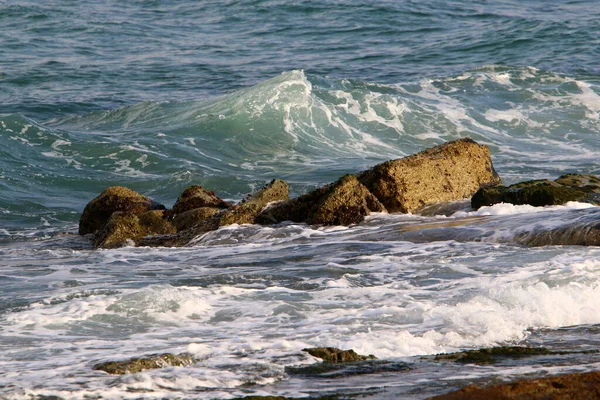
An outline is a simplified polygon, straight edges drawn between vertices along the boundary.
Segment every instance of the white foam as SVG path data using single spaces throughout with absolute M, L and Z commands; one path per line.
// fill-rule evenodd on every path
M 576 210 L 582 209 L 595 208 L 595 205 L 588 203 L 574 202 L 570 201 L 563 205 L 559 205 L 539 207 L 528 205 L 516 205 L 508 203 L 501 203 L 490 206 L 484 206 L 475 211 L 460 211 L 453 214 L 452 217 L 458 218 L 478 216 L 487 216 L 510 215 L 555 211 Z

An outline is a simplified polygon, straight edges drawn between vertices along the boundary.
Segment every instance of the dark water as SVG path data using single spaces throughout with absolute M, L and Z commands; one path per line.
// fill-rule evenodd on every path
M 401 157 L 449 140 L 468 136 L 490 147 L 494 164 L 506 184 L 532 178 L 554 178 L 568 172 L 600 174 L 600 9 L 594 1 L 431 1 L 427 2 L 289 1 L 10 1 L 0 1 L 0 348 L 0 396 L 19 399 L 51 394 L 64 398 L 227 398 L 249 394 L 306 396 L 325 391 L 419 399 L 476 381 L 597 368 L 595 355 L 542 360 L 542 367 L 516 363 L 490 367 L 440 367 L 420 359 L 421 355 L 506 344 L 528 344 L 564 349 L 594 348 L 598 340 L 600 267 L 597 248 L 550 246 L 533 250 L 509 244 L 511 235 L 534 226 L 557 226 L 578 218 L 592 220 L 598 212 L 576 204 L 545 210 L 504 206 L 453 216 L 447 225 L 441 217 L 378 215 L 352 228 L 323 228 L 300 225 L 232 227 L 214 232 L 187 249 L 145 249 L 91 250 L 86 241 L 73 235 L 83 206 L 109 185 L 125 185 L 170 206 L 185 187 L 198 183 L 233 201 L 274 177 L 289 181 L 294 195 L 388 159 Z M 285 372 L 316 361 L 300 351 L 309 346 L 338 346 L 410 366 L 410 370 L 324 381 Z M 193 367 L 168 369 L 115 378 L 90 370 L 93 363 L 163 351 L 193 353 L 200 361 Z M 439 227 L 421 235 L 406 228 L 417 222 Z M 484 218 L 473 230 L 469 220 Z M 374 383 L 390 391 L 372 391 Z

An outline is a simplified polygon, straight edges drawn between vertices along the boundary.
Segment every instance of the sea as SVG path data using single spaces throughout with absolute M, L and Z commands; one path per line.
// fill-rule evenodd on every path
M 321 227 L 286 222 L 275 226 L 231 225 L 196 238 L 193 245 L 179 248 L 128 247 L 98 250 L 76 232 L 84 206 L 110 185 L 127 186 L 171 208 L 182 190 L 197 183 L 229 201 L 237 201 L 275 177 L 288 181 L 293 197 L 352 173 L 466 136 L 489 147 L 495 168 L 506 185 L 530 179 L 554 179 L 565 173 L 600 174 L 600 8 L 596 0 L 378 0 L 201 0 L 0 0 L 0 399 L 229 399 L 255 395 L 306 398 L 424 399 L 472 384 L 487 385 L 521 378 L 600 369 L 600 248 L 591 246 L 524 247 L 513 240 L 519 233 L 566 224 L 577 219 L 600 220 L 600 208 L 579 202 L 549 207 L 499 205 L 472 210 L 468 199 L 454 205 L 456 211 L 433 215 L 375 213 L 358 225 Z M 488 366 L 437 361 L 434 355 L 496 346 L 545 347 L 555 353 L 542 357 L 504 360 Z M 113 376 L 93 368 L 95 364 L 165 353 L 191 353 L 195 364 Z M 336 347 L 378 357 L 377 362 L 324 367 L 303 348 Z

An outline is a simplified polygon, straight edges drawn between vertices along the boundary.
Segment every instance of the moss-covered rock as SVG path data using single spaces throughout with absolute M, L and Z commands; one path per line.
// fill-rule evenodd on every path
M 182 193 L 173 207 L 173 212 L 177 214 L 192 210 L 198 208 L 202 208 L 207 207 L 211 208 L 224 209 L 231 207 L 231 204 L 221 199 L 212 191 L 207 190 L 198 185 L 194 185 L 189 187 Z
M 164 206 L 155 202 L 148 198 L 130 189 L 119 186 L 114 186 L 106 189 L 98 196 L 90 201 L 86 206 L 81 216 L 79 224 L 79 234 L 83 235 L 96 232 L 102 228 L 114 212 L 125 212 L 137 215 L 142 214 L 151 210 L 165 210 Z
M 477 209 L 483 206 L 489 206 L 500 203 L 508 203 L 518 205 L 526 204 L 535 206 L 561 205 L 570 201 L 589 202 L 589 203 L 600 204 L 600 179 L 592 175 L 586 175 L 571 174 L 564 175 L 554 181 L 546 180 L 535 180 L 518 183 L 507 187 L 505 186 L 484 187 L 478 190 L 473 196 L 471 200 L 472 208 Z
M 386 208 L 390 212 L 415 212 L 427 205 L 443 202 L 459 200 L 470 197 L 482 186 L 497 185 L 501 183 L 500 178 L 494 169 L 488 147 L 480 145 L 470 139 L 462 139 L 444 144 L 404 158 L 385 162 L 359 174 L 357 179 L 368 188 Z
M 133 358 L 129 360 L 121 361 L 111 361 L 97 364 L 93 366 L 93 370 L 100 370 L 112 374 L 132 374 L 151 369 L 163 368 L 173 366 L 184 366 L 191 365 L 195 362 L 192 356 L 189 354 L 184 353 L 177 355 L 167 353 L 163 354 L 153 355 L 147 357 L 137 358 Z
M 171 234 L 176 232 L 176 228 L 166 218 L 164 210 L 152 210 L 139 215 L 129 212 L 114 212 L 108 221 L 96 235 L 93 242 L 94 246 L 102 248 L 112 248 L 121 247 L 130 244 L 137 244 L 144 236 L 155 235 Z
M 365 356 L 357 354 L 354 350 L 342 350 L 337 348 L 329 347 L 322 347 L 318 348 L 307 348 L 302 350 L 313 356 L 321 359 L 326 362 L 330 362 L 334 363 L 341 362 L 352 362 L 368 360 L 374 360 L 378 359 L 373 355 Z
M 195 208 L 175 215 L 172 221 L 178 232 L 183 231 L 199 224 L 211 216 L 221 211 L 221 208 L 211 207 L 201 207 L 199 208 Z
M 587 399 L 596 399 L 600 398 L 600 371 L 596 371 L 585 373 L 575 373 L 535 379 L 526 379 L 482 388 L 474 385 L 467 386 L 457 391 L 431 398 L 438 400 L 460 400 L 487 399 L 524 400 L 541 399 L 564 400 Z
M 278 203 L 264 210 L 257 218 L 257 222 L 263 224 L 276 223 L 284 221 L 305 222 L 310 224 L 333 225 L 348 225 L 361 222 L 365 216 L 373 212 L 382 212 L 386 209 L 371 192 L 352 175 L 346 175 L 335 182 L 294 199 Z
M 500 346 L 502 347 L 485 348 L 477 350 L 471 350 L 454 353 L 440 354 L 436 355 L 434 359 L 438 361 L 453 361 L 466 364 L 493 364 L 498 360 L 504 358 L 519 358 L 532 356 L 552 354 L 550 350 L 542 347 L 538 348 L 515 346 Z

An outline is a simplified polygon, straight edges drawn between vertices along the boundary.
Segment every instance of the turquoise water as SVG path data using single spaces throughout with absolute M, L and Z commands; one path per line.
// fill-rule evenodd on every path
M 600 24 L 600 10 L 593 1 L 503 1 L 474 3 L 465 1 L 384 1 L 373 4 L 356 1 L 227 1 L 37 2 L 0 0 L 0 303 L 0 367 L 8 373 L 0 381 L 0 395 L 18 399 L 52 394 L 63 398 L 188 397 L 226 398 L 252 393 L 312 396 L 320 389 L 318 382 L 288 375 L 284 368 L 315 361 L 298 351 L 306 346 L 333 345 L 419 365 L 418 355 L 509 343 L 555 346 L 565 329 L 572 347 L 593 346 L 600 311 L 595 303 L 600 282 L 597 249 L 574 247 L 521 248 L 508 243 L 518 229 L 544 223 L 561 224 L 577 216 L 594 217 L 596 211 L 574 207 L 548 210 L 493 210 L 477 235 L 442 230 L 430 244 L 396 232 L 424 217 L 379 215 L 358 226 L 338 229 L 288 225 L 273 228 L 239 227 L 212 232 L 192 248 L 91 250 L 85 240 L 72 235 L 85 204 L 109 185 L 126 185 L 169 206 L 188 185 L 201 184 L 234 202 L 273 177 L 288 180 L 294 196 L 385 160 L 401 157 L 456 138 L 469 137 L 490 147 L 494 165 L 506 184 L 533 178 L 554 178 L 569 172 L 600 174 Z M 413 398 L 422 398 L 492 376 L 517 376 L 529 367 L 521 366 L 460 372 L 426 367 L 403 375 L 407 387 L 397 388 L 398 376 L 378 377 L 377 383 Z M 159 351 L 191 351 L 203 360 L 197 367 L 145 373 L 117 379 L 89 372 L 92 363 Z M 334 392 L 364 391 L 369 379 L 352 378 L 330 386 Z M 584 370 L 599 360 L 561 362 Z M 423 375 L 434 376 L 420 393 Z M 561 371 L 555 364 L 545 371 Z

